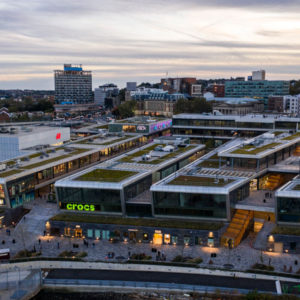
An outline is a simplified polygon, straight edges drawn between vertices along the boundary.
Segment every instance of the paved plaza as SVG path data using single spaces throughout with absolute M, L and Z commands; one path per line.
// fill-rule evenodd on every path
M 170 261 L 178 255 L 194 258 L 199 257 L 203 259 L 201 266 L 215 268 L 224 268 L 224 264 L 232 264 L 235 270 L 246 270 L 256 263 L 263 263 L 267 265 L 272 265 L 276 271 L 281 272 L 285 270 L 291 271 L 294 273 L 299 270 L 299 265 L 294 262 L 299 260 L 300 264 L 300 256 L 295 254 L 266 252 L 254 249 L 253 245 L 257 236 L 253 232 L 236 248 L 229 250 L 226 248 L 214 248 L 204 247 L 197 245 L 193 246 L 173 245 L 155 245 L 147 243 L 138 243 L 120 242 L 114 243 L 104 240 L 88 240 L 89 245 L 85 245 L 83 239 L 62 237 L 50 237 L 44 236 L 45 223 L 49 218 L 57 213 L 57 205 L 38 199 L 32 206 L 31 210 L 19 223 L 15 228 L 10 228 L 11 232 L 9 237 L 5 228 L 0 230 L 0 236 L 1 248 L 10 248 L 12 257 L 19 251 L 24 249 L 41 251 L 43 257 L 57 257 L 62 251 L 87 252 L 88 255 L 83 259 L 89 261 L 112 261 L 121 256 L 126 260 L 129 255 L 144 253 L 152 257 L 155 262 L 157 253 L 152 252 L 152 248 L 155 248 L 166 257 L 166 261 Z M 114 252 L 114 259 L 108 258 L 108 252 Z M 78 248 L 73 249 L 73 244 L 77 244 Z M 211 257 L 211 253 L 216 253 L 216 257 Z

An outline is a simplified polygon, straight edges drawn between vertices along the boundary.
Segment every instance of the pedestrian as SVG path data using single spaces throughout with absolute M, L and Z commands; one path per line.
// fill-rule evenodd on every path
M 39 238 L 38 243 L 39 241 L 39 246 L 41 244 L 41 240 Z
M 26 220 L 26 216 L 24 216 L 23 220 L 24 218 L 24 223 Z
M 44 229 L 44 237 L 46 235 L 46 231 Z
M 93 241 L 92 246 L 95 247 L 95 243 Z
M 61 248 L 60 247 L 59 241 L 57 244 L 57 249 Z

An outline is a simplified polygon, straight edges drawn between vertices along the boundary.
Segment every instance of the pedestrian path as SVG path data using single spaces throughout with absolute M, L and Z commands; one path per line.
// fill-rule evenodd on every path
M 257 235 L 253 245 L 253 248 L 259 250 L 265 250 L 267 247 L 268 236 L 269 236 L 276 225 L 275 223 L 269 222 L 265 222 L 262 228 Z

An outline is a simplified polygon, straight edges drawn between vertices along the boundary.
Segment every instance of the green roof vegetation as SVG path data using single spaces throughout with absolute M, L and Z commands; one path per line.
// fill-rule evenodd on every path
M 297 138 L 300 137 L 300 132 L 297 132 L 297 133 L 290 136 L 288 136 L 284 138 L 281 139 L 283 140 L 292 140 Z
M 217 178 L 219 179 L 208 177 L 192 176 L 188 176 L 182 175 L 177 177 L 168 183 L 170 185 L 175 185 L 194 186 L 208 186 L 219 187 L 223 187 L 233 182 L 235 180 L 229 179 L 225 180 L 224 178 Z
M 283 133 L 283 131 L 277 131 L 273 132 L 274 135 L 277 136 Z
M 120 170 L 114 170 L 100 169 L 96 169 L 77 178 L 74 180 L 83 181 L 89 181 L 110 182 L 119 182 L 123 180 L 136 174 L 138 173 L 136 172 Z
M 91 150 L 89 149 L 81 149 L 79 148 L 69 154 L 67 154 L 56 157 L 50 158 L 52 159 L 43 160 L 39 162 L 25 166 L 23 166 L 20 168 L 26 169 L 30 169 L 39 167 L 44 165 L 47 164 L 57 161 L 74 156 L 85 152 Z M 40 153 L 39 155 L 41 155 Z
M 273 229 L 272 234 L 274 234 L 289 235 L 293 235 L 300 236 L 300 228 L 298 227 L 282 226 L 277 226 Z
M 217 168 L 218 170 L 219 166 L 219 158 L 217 154 L 214 155 L 198 164 L 198 166 L 200 166 L 206 168 Z M 224 165 L 225 161 L 223 160 L 221 160 L 221 166 Z
M 299 191 L 300 191 L 300 184 L 295 185 L 292 189 L 292 190 Z
M 155 148 L 159 145 L 155 144 L 148 147 L 143 149 L 143 150 L 138 151 L 128 155 L 120 159 L 119 161 L 124 162 L 131 162 L 129 163 L 136 162 L 133 159 L 141 156 L 145 154 L 147 154 L 151 151 L 155 149 Z
M 259 153 L 270 149 L 271 148 L 275 147 L 282 144 L 278 143 L 271 143 L 260 147 L 256 147 L 252 145 L 246 145 L 241 148 L 235 150 L 230 153 L 232 154 L 242 154 L 251 155 L 255 155 Z
M 97 129 L 108 129 L 108 124 L 104 125 L 103 125 L 95 127 Z
M 171 220 L 157 219 L 136 218 L 132 218 L 112 217 L 98 215 L 82 214 L 62 213 L 55 216 L 50 219 L 52 221 L 60 221 L 82 223 L 86 223 L 109 224 L 124 225 L 139 226 L 143 226 L 159 228 L 176 228 L 200 230 L 218 230 L 223 227 L 223 223 L 219 222 L 208 222 Z
M 17 174 L 22 172 L 23 170 L 18 169 L 15 169 L 11 170 L 3 172 L 0 173 L 0 178 L 3 178 Z
M 134 163 L 149 164 L 158 164 L 163 162 L 174 157 L 175 157 L 180 154 L 190 150 L 195 147 L 197 146 L 193 145 L 190 145 L 186 147 L 180 147 L 176 150 L 165 155 L 152 160 L 144 161 L 143 160 L 137 161 L 134 160 L 135 158 L 140 157 L 146 154 L 151 153 L 149 152 L 153 150 L 159 145 L 157 144 L 156 144 L 149 147 L 124 157 L 119 160 L 119 161 L 124 162 Z

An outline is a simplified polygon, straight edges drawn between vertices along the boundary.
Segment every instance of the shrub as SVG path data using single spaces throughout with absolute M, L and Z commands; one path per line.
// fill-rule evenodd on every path
M 35 252 L 27 250 L 23 250 L 19 251 L 15 256 L 14 259 L 24 258 L 35 257 L 40 256 L 41 254 L 41 252 Z
M 203 262 L 203 259 L 200 257 L 193 258 L 189 257 L 184 257 L 180 255 L 177 256 L 171 261 L 174 262 L 191 263 L 192 264 L 199 264 Z
M 152 258 L 151 256 L 147 256 L 145 253 L 142 253 L 138 254 L 132 254 L 130 258 L 130 259 L 135 260 L 151 260 Z
M 270 271 L 274 271 L 274 267 L 270 265 L 268 265 L 256 263 L 256 265 L 255 263 L 252 267 L 252 269 L 256 269 Z

